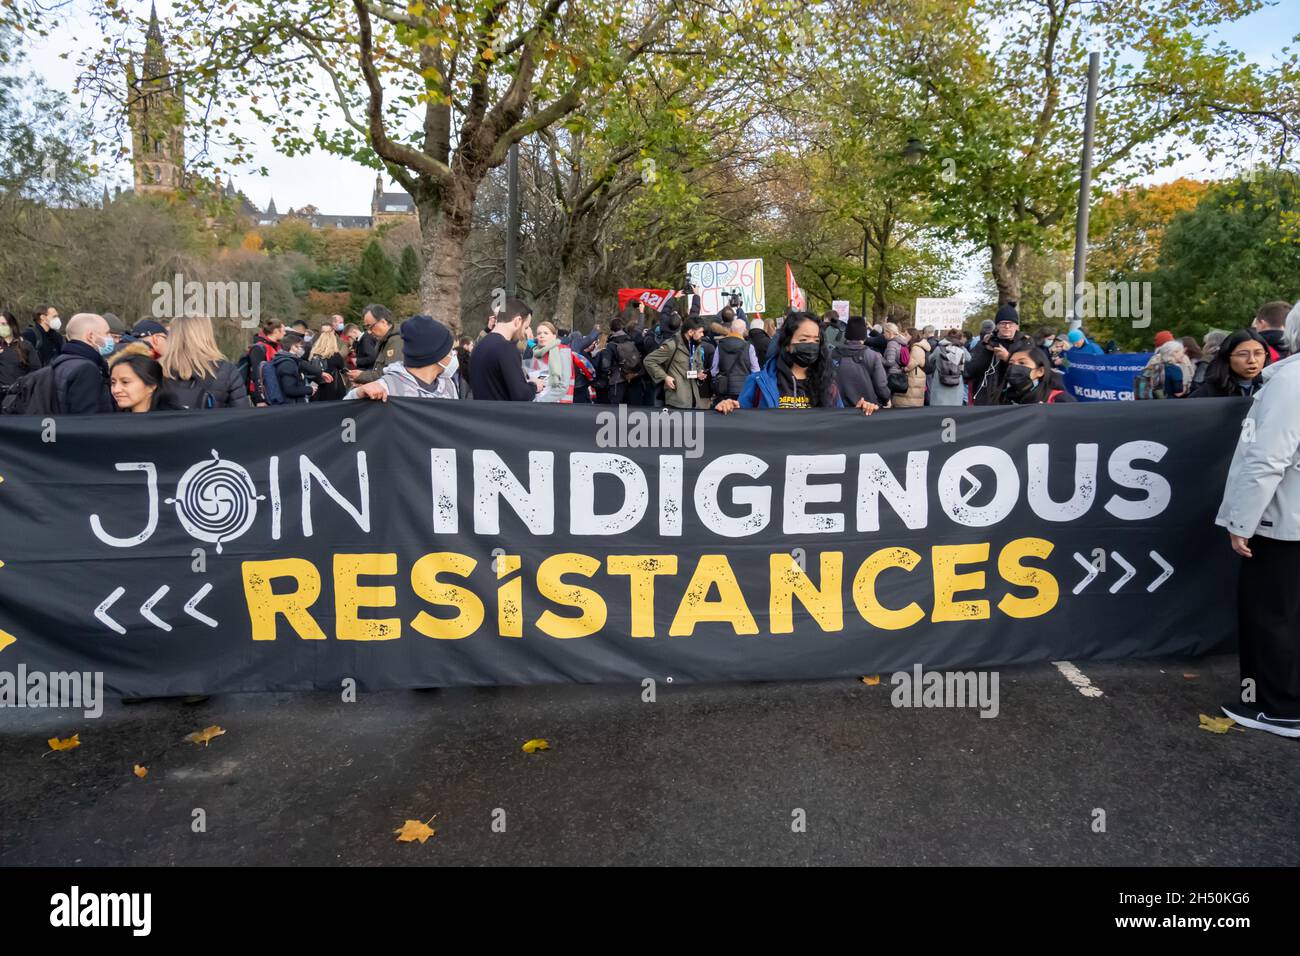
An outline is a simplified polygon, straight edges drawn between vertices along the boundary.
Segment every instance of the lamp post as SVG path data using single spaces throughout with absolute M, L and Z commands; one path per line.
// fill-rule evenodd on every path
M 1085 278 L 1092 169 L 1092 158 L 1095 118 L 1096 98 L 1100 58 L 1100 52 L 1089 52 L 1089 63 L 1083 150 L 1081 162 L 1080 185 L 1077 214 L 1073 277 L 1072 312 L 1069 327 L 1071 331 L 1081 327 L 1080 307 L 1083 296 L 1083 285 Z
M 518 256 L 518 237 L 520 222 L 518 171 L 518 142 L 510 146 L 508 157 L 508 209 L 506 233 L 505 270 L 505 292 L 507 297 L 515 297 L 517 288 Z

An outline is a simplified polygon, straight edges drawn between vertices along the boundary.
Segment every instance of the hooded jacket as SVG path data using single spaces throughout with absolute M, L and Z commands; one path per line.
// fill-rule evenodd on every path
M 770 348 L 767 360 L 762 368 L 749 376 L 738 400 L 741 408 L 775 409 L 780 407 L 780 390 L 777 367 L 780 360 L 780 349 Z M 843 407 L 844 403 L 839 388 L 835 386 L 833 390 L 835 397 L 835 407 Z
M 859 400 L 865 398 L 868 402 L 882 406 L 888 404 L 893 396 L 889 389 L 883 360 L 879 352 L 866 347 L 865 342 L 845 339 L 832 352 L 832 359 L 837 363 L 836 382 L 843 400 L 850 405 L 856 405 Z
M 1275 540 L 1300 541 L 1300 355 L 1294 355 L 1263 369 L 1264 387 L 1256 392 L 1246 420 L 1253 424 L 1253 441 L 1237 441 L 1216 523 L 1233 533 L 1248 538 L 1258 534 Z
M 378 381 L 384 386 L 390 397 L 432 399 L 459 399 L 459 384 L 456 375 L 450 372 L 441 373 L 431 386 L 427 386 L 416 378 L 404 365 L 399 363 L 386 366 Z M 344 400 L 354 400 L 358 397 L 354 388 L 344 396 Z
M 1264 329 L 1260 333 L 1266 344 L 1275 354 L 1272 358 L 1275 362 L 1290 355 L 1291 351 L 1288 344 L 1285 331 L 1281 329 Z

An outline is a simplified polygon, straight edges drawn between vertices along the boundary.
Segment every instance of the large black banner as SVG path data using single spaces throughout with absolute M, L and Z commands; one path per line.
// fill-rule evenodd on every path
M 863 416 L 853 411 L 682 413 L 648 409 L 399 401 L 334 403 L 283 409 L 0 420 L 0 667 L 47 671 L 103 671 L 107 688 L 129 696 L 325 687 L 353 677 L 362 688 L 571 681 L 777 679 L 1058 660 L 1206 652 L 1233 639 L 1235 563 L 1223 532 L 1212 524 L 1245 401 L 1158 402 L 991 409 L 922 409 Z

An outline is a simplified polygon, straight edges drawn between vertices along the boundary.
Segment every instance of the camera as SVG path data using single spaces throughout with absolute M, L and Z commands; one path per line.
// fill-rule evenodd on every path
M 723 289 L 720 296 L 725 300 L 726 304 L 735 309 L 741 309 L 743 306 L 743 297 L 739 289 L 727 290 Z

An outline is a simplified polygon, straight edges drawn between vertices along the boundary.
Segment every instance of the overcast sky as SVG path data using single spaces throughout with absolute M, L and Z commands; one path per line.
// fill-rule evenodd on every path
M 342 215 L 369 215 L 375 173 L 347 160 L 317 151 L 307 156 L 290 159 L 277 154 L 269 134 L 260 142 L 259 159 L 269 172 L 266 177 L 247 174 L 236 176 L 236 185 L 261 209 L 274 197 L 279 212 L 313 203 L 322 213 Z M 94 23 L 83 0 L 73 0 L 60 26 L 50 37 L 37 43 L 27 63 L 50 87 L 70 95 L 76 80 L 75 59 L 86 39 L 95 33 Z M 1214 37 L 1231 45 L 1262 66 L 1272 66 L 1276 51 L 1300 30 L 1300 0 L 1283 0 L 1215 32 Z M 1223 165 L 1192 157 L 1161 171 L 1149 181 L 1162 183 L 1182 176 L 1207 177 L 1224 174 Z M 959 286 L 963 295 L 978 293 L 981 275 L 987 265 L 987 253 L 977 251 L 967 260 Z M 108 173 L 125 188 L 131 185 L 130 161 L 123 161 Z M 123 0 L 124 7 L 146 19 L 150 0 Z M 169 0 L 158 0 L 159 15 L 166 19 L 171 7 Z M 627 276 L 629 285 L 638 285 L 640 278 Z M 72 54 L 66 60 L 59 57 L 63 52 Z M 399 188 L 387 182 L 385 189 Z

